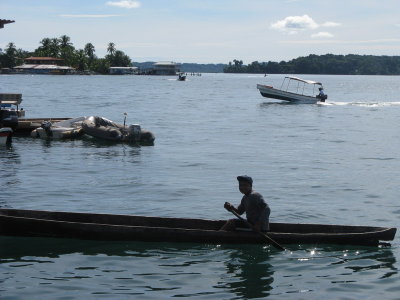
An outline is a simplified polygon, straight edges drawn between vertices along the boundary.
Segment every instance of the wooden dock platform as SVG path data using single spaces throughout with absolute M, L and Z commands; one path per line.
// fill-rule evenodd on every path
M 18 125 L 14 133 L 12 134 L 15 136 L 30 136 L 30 133 L 35 129 L 41 126 L 42 122 L 47 121 L 54 122 L 58 122 L 70 119 L 72 118 L 20 118 L 18 121 Z

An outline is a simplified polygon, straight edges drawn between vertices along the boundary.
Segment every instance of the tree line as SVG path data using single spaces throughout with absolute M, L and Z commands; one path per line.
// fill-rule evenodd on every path
M 271 61 L 265 62 L 261 62 L 255 61 L 245 66 L 242 60 L 235 59 L 224 68 L 224 73 L 250 73 L 273 74 L 321 74 L 344 75 L 400 75 L 400 56 L 384 56 L 362 55 L 356 55 L 352 54 L 346 55 L 335 55 L 331 54 L 321 55 L 315 55 L 313 54 L 305 57 L 301 57 L 287 61 L 275 62 Z
M 120 67 L 127 67 L 132 66 L 132 60 L 123 51 L 117 50 L 115 44 L 112 42 L 108 43 L 107 54 L 104 58 L 98 58 L 95 54 L 95 46 L 91 43 L 87 43 L 83 49 L 76 49 L 68 36 L 64 35 L 58 38 L 43 38 L 40 42 L 40 46 L 32 52 L 26 51 L 22 49 L 17 49 L 16 45 L 12 42 L 9 43 L 4 50 L 0 49 L 0 68 L 11 68 L 23 64 L 25 58 L 32 56 L 37 57 L 50 57 L 59 58 L 64 60 L 64 65 L 72 67 L 80 71 L 91 71 L 104 74 L 108 73 L 109 67 L 113 66 Z

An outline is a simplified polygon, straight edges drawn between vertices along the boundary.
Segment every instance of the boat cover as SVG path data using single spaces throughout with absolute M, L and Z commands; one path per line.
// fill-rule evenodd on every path
M 297 77 L 286 76 L 285 78 L 287 78 L 291 80 L 295 80 L 309 84 L 314 84 L 321 85 L 322 87 L 322 83 L 314 81 L 309 80 L 305 80 Z

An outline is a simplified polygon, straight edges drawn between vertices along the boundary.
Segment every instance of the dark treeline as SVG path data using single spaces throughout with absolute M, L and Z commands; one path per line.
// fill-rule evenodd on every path
M 64 65 L 73 67 L 80 71 L 91 71 L 99 73 L 107 73 L 110 66 L 128 67 L 132 65 L 131 59 L 124 52 L 117 50 L 114 43 L 110 42 L 107 48 L 107 55 L 103 58 L 98 58 L 95 54 L 95 48 L 92 43 L 87 43 L 83 49 L 76 49 L 68 36 L 64 35 L 59 38 L 45 38 L 40 41 L 40 46 L 32 52 L 29 52 L 21 49 L 17 49 L 16 45 L 12 42 L 8 44 L 4 50 L 0 49 L 0 68 L 11 68 L 23 64 L 25 58 L 32 56 L 39 57 L 52 57 L 59 58 L 64 60 Z
M 200 73 L 222 73 L 227 64 L 208 64 L 186 63 L 182 63 L 180 66 L 180 71 L 182 72 L 186 72 L 191 73 L 189 72 Z M 133 62 L 134 66 L 139 67 L 139 69 L 144 70 L 153 68 L 154 61 L 149 61 L 145 62 Z
M 325 55 L 310 55 L 306 57 L 301 57 L 288 61 L 274 62 L 270 61 L 266 62 L 261 62 L 255 61 L 245 66 L 241 60 L 234 60 L 227 65 L 224 69 L 224 73 L 247 73 L 290 74 L 322 74 L 345 75 L 400 75 L 400 56 L 383 56 L 361 55 L 339 55 L 327 54 Z

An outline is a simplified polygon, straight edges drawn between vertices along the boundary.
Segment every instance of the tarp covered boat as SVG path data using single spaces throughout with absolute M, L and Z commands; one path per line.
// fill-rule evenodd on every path
M 213 243 L 219 244 L 228 243 L 237 243 L 262 244 L 266 242 L 262 235 L 248 230 L 224 231 L 219 230 L 226 220 L 212 220 L 181 218 L 149 217 L 141 216 L 66 212 L 31 210 L 9 209 L 2 208 L 0 212 L 0 235 L 17 236 L 36 236 L 66 238 L 105 240 L 127 240 L 150 241 Z M 277 242 L 283 244 L 336 244 L 359 245 L 378 245 L 380 241 L 389 241 L 394 239 L 396 228 L 382 227 L 307 224 L 271 223 L 268 235 Z
M 82 124 L 82 126 L 84 133 L 99 139 L 102 139 L 115 142 L 136 143 L 153 145 L 155 139 L 154 135 L 150 132 L 142 129 L 139 124 L 135 124 L 126 126 L 112 121 L 102 117 L 96 116 L 92 116 L 85 120 Z

